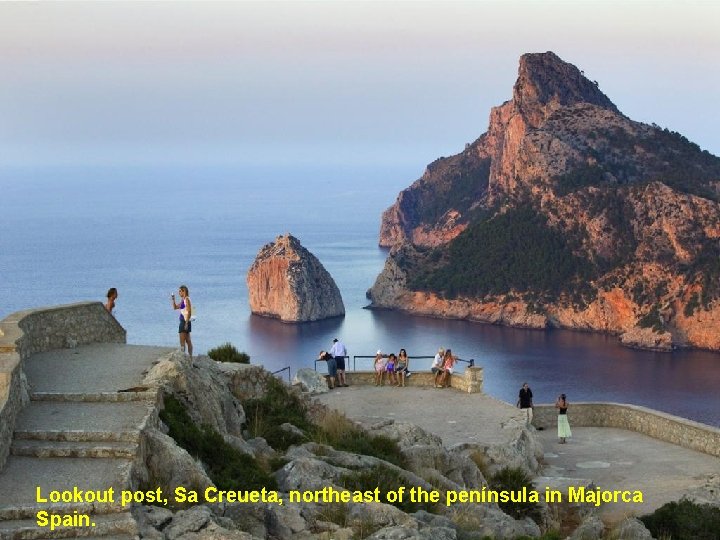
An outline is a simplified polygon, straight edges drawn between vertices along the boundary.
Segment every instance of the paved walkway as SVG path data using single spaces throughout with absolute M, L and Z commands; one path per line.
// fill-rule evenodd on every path
M 19 539 L 44 538 L 50 535 L 49 530 L 36 527 L 35 516 L 40 509 L 61 513 L 90 513 L 96 526 L 92 529 L 57 529 L 52 534 L 53 538 L 83 535 L 106 536 L 129 540 L 136 531 L 136 525 L 131 516 L 117 505 L 100 505 L 71 503 L 41 504 L 36 503 L 36 486 L 40 487 L 46 495 L 52 490 L 70 490 L 75 486 L 82 490 L 129 489 L 131 484 L 133 461 L 138 455 L 141 430 L 153 419 L 157 392 L 138 388 L 147 370 L 162 356 L 170 353 L 173 349 L 115 344 L 101 344 L 41 353 L 27 359 L 24 367 L 31 389 L 31 402 L 20 414 L 17 420 L 10 455 L 0 474 L 0 539 Z
M 720 459 L 633 432 L 615 428 L 572 427 L 573 437 L 565 444 L 558 444 L 556 429 L 537 432 L 542 439 L 545 452 L 545 467 L 537 483 L 542 490 L 546 485 L 566 492 L 567 485 L 586 486 L 592 481 L 600 489 L 642 491 L 644 502 L 640 504 L 606 504 L 601 507 L 600 513 L 607 522 L 615 522 L 629 516 L 647 514 L 668 502 L 675 501 L 691 489 L 702 486 L 707 475 L 720 473 Z
M 643 505 L 609 504 L 601 507 L 601 515 L 610 523 L 628 515 L 639 515 L 650 512 L 667 502 L 678 499 L 690 490 L 701 485 L 708 474 L 720 472 L 720 459 L 664 442 L 633 432 L 610 428 L 576 428 L 567 445 L 558 444 L 555 430 L 538 431 L 545 453 L 545 466 L 538 481 L 538 487 L 543 490 L 545 486 L 556 487 L 566 494 L 568 485 L 586 486 L 592 482 L 603 489 L 643 490 L 644 500 Z M 354 386 L 335 390 L 318 398 L 322 402 L 361 422 L 386 418 L 407 421 L 441 437 L 446 446 L 464 442 L 471 442 L 486 445 L 502 443 L 512 430 L 507 430 L 523 418 L 516 407 L 483 394 L 469 394 L 450 389 Z
M 413 423 L 428 431 L 441 437 L 445 446 L 468 442 L 490 445 L 502 444 L 510 440 L 525 418 L 518 409 L 482 393 L 469 394 L 452 389 L 438 389 L 430 387 L 404 387 L 356 385 L 345 388 L 334 389 L 330 393 L 318 395 L 317 400 L 340 411 L 356 421 L 373 423 L 380 419 L 391 419 Z

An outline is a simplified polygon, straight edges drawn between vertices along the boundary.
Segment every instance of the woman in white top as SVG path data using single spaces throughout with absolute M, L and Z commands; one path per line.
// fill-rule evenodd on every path
M 193 346 L 190 336 L 191 330 L 191 320 L 192 307 L 189 295 L 188 286 L 182 285 L 179 288 L 179 294 L 181 301 L 179 304 L 175 302 L 175 295 L 171 294 L 171 300 L 174 311 L 180 309 L 179 330 L 178 330 L 181 349 L 184 353 L 187 345 L 187 352 L 192 360 Z

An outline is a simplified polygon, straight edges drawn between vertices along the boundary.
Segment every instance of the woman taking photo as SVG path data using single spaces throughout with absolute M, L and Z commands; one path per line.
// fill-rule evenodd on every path
M 171 300 L 174 311 L 180 309 L 179 326 L 178 334 L 179 332 L 180 347 L 184 354 L 187 344 L 187 351 L 192 361 L 193 345 L 190 337 L 191 329 L 191 321 L 192 307 L 188 287 L 182 284 L 179 288 L 180 303 L 176 303 L 175 298 L 175 294 L 171 294 Z

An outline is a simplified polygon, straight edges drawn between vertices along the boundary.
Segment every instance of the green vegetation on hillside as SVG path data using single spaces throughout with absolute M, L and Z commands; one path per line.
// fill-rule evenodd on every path
M 521 206 L 495 216 L 483 219 L 471 225 L 447 246 L 442 246 L 427 254 L 421 263 L 412 269 L 409 285 L 412 289 L 439 292 L 450 298 L 461 296 L 481 297 L 506 293 L 512 291 L 537 293 L 554 298 L 565 292 L 581 290 L 587 293 L 586 284 L 594 276 L 594 268 L 589 260 L 573 253 L 572 242 L 568 235 L 549 226 L 545 217 L 529 206 Z
M 720 508 L 715 507 L 708 504 L 698 504 L 684 499 L 678 502 L 667 503 L 651 514 L 639 517 L 640 519 L 651 533 L 654 538 L 672 538 L 672 540 L 716 540 L 720 537 L 718 533 L 720 529 Z
M 171 394 L 164 394 L 164 408 L 160 413 L 160 418 L 168 427 L 170 436 L 191 455 L 203 463 L 210 478 L 219 489 L 230 490 L 259 490 L 263 488 L 270 490 L 276 489 L 275 479 L 266 471 L 256 459 L 236 449 L 226 442 L 220 434 L 209 426 L 198 427 L 191 419 L 182 403 Z
M 367 433 L 339 413 L 329 412 L 316 424 L 310 421 L 306 404 L 301 397 L 291 391 L 281 382 L 273 378 L 268 381 L 267 390 L 261 398 L 247 400 L 243 404 L 247 418 L 247 425 L 252 437 L 264 437 L 271 446 L 278 450 L 286 450 L 289 446 L 311 441 L 331 446 L 339 450 L 376 457 L 402 467 L 406 462 L 396 442 L 384 436 Z M 305 437 L 280 428 L 283 423 L 290 423 L 304 432 Z
M 207 356 L 214 360 L 222 362 L 230 362 L 247 364 L 251 361 L 249 355 L 244 352 L 240 352 L 235 346 L 228 342 L 207 351 Z

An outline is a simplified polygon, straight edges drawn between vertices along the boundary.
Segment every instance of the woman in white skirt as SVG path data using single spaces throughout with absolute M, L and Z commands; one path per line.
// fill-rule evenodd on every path
M 568 420 L 567 419 L 567 413 L 568 403 L 565 394 L 561 394 L 557 399 L 555 406 L 559 410 L 558 414 L 558 418 L 557 422 L 559 442 L 562 444 L 566 443 L 566 439 L 572 436 Z

